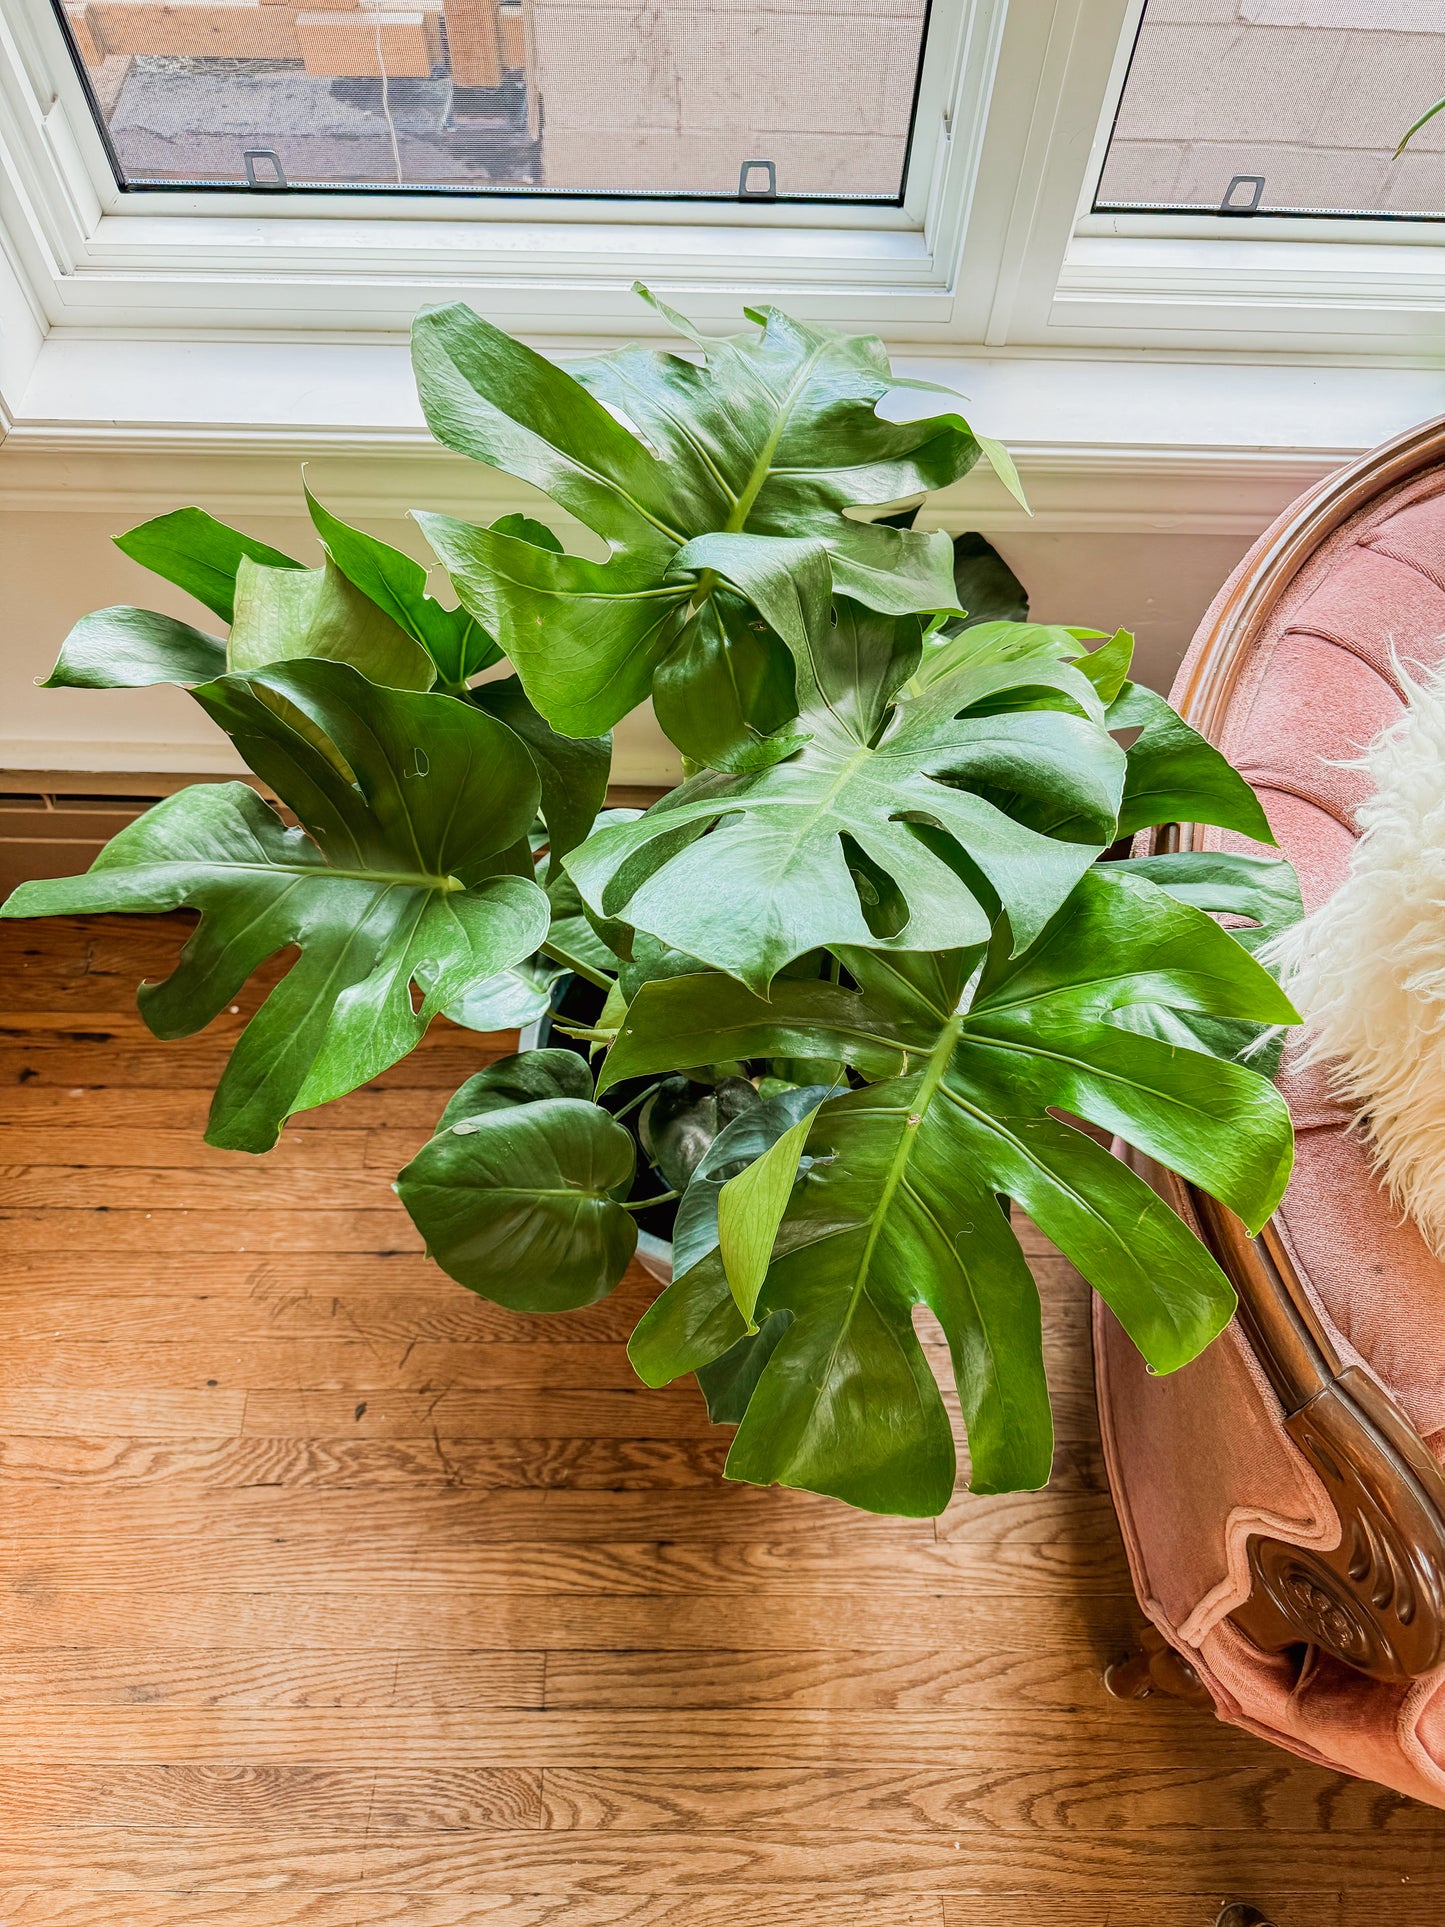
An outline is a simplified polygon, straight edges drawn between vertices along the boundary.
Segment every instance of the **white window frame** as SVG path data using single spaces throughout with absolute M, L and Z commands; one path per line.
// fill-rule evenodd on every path
M 991 92 L 1007 0 L 934 0 L 903 206 L 678 202 L 515 195 L 281 195 L 118 188 L 87 97 L 47 0 L 7 0 L 0 24 L 0 158 L 10 183 L 4 221 L 49 328 L 260 327 L 371 333 L 401 330 L 424 301 L 482 298 L 498 322 L 527 331 L 565 332 L 579 337 L 637 329 L 632 279 L 658 277 L 735 316 L 738 294 L 760 291 L 843 314 L 849 302 L 907 325 L 947 325 L 954 272 L 978 166 L 983 112 Z
M 1092 212 L 1145 0 L 1128 0 L 1109 75 L 1096 111 L 1092 152 L 1074 195 L 1070 238 L 1048 297 L 1019 318 L 1021 336 L 1073 347 L 1136 343 L 1158 348 L 1414 357 L 1438 353 L 1440 312 L 1445 303 L 1445 220 L 1412 222 L 1151 212 Z M 1071 191 L 1061 179 L 1056 192 L 1065 200 Z

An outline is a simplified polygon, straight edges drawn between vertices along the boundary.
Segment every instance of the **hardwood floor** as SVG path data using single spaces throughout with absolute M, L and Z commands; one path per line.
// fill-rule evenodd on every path
M 295 1121 L 266 1161 L 204 1148 L 207 1095 L 254 991 L 200 1040 L 157 1044 L 134 1015 L 134 983 L 169 967 L 179 923 L 114 920 L 0 926 L 0 1156 L 5 1260 L 0 1318 L 0 1927 L 1166 1927 L 1209 1927 L 1225 1898 L 1250 1900 L 1284 1927 L 1436 1927 L 1445 1917 L 1445 1815 L 1306 1765 L 1175 1703 L 1109 1700 L 1100 1670 L 1128 1646 L 1138 1620 L 1098 1459 L 1081 1282 L 1057 1256 L 1039 1256 L 1061 1440 L 1055 1484 L 1044 1494 L 958 1501 L 938 1524 L 870 1519 L 820 1499 L 723 1485 L 724 1447 L 691 1388 L 647 1393 L 630 1375 L 622 1343 L 649 1291 L 641 1275 L 586 1314 L 527 1320 L 475 1300 L 429 1265 L 388 1184 L 462 1078 L 512 1043 L 445 1030 L 368 1090 Z

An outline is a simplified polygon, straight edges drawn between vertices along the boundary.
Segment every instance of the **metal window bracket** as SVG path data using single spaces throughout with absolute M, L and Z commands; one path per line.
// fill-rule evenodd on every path
M 1260 175 L 1238 174 L 1233 176 L 1220 203 L 1219 213 L 1229 215 L 1249 215 L 1259 210 L 1265 188 L 1265 177 Z M 1252 197 L 1246 202 L 1236 202 L 1233 198 L 1237 189 L 1247 185 L 1253 188 Z
M 271 149 L 258 147 L 244 150 L 243 157 L 247 186 L 254 189 L 271 190 L 286 189 L 289 185 L 279 156 Z M 273 178 L 258 178 L 256 167 L 257 161 L 268 162 L 274 171 Z
M 777 195 L 776 166 L 772 160 L 764 158 L 755 158 L 742 161 L 739 174 L 738 199 L 775 200 Z M 759 168 L 765 172 L 767 184 L 763 189 L 749 187 L 749 173 Z

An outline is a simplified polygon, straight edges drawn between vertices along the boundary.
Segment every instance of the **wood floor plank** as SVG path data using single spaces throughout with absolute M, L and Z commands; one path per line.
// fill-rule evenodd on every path
M 80 1167 L 107 1174 L 137 1170 L 231 1173 L 248 1168 L 262 1176 L 302 1171 L 326 1173 L 385 1169 L 404 1135 L 399 1132 L 376 1132 L 383 1143 L 375 1164 L 367 1164 L 372 1132 L 325 1123 L 305 1132 L 287 1130 L 262 1161 L 204 1144 L 204 1116 L 182 1128 L 128 1128 L 115 1124 L 29 1120 L 0 1122 L 0 1167 L 33 1169 Z M 0 1099 L 0 1117 L 9 1111 L 9 1104 Z M 414 1141 L 423 1138 L 420 1130 L 407 1135 Z
M 1286 1835 L 1316 1828 L 1345 1837 L 1357 1831 L 1430 1832 L 1432 1810 L 1362 1782 L 1303 1766 L 1235 1765 L 1210 1773 L 1095 1762 L 1092 1766 L 994 1773 L 908 1769 L 675 1770 L 239 1764 L 77 1767 L 61 1775 L 36 1766 L 0 1766 L 0 1825 L 228 1827 L 320 1832 L 366 1825 L 383 1832 L 473 1829 L 649 1832 L 801 1828 L 960 1833 L 1033 1828 L 1151 1833 L 1160 1828 L 1256 1829 Z
M 1213 1927 L 1224 1905 L 1242 1899 L 1267 1915 L 1274 1927 L 1344 1927 L 1340 1895 L 1333 1891 L 1304 1892 L 1254 1889 L 1246 1896 L 1228 1890 L 1190 1894 L 1166 1892 L 1151 1885 L 1130 1892 L 1112 1891 L 1107 1898 L 1107 1912 L 1101 1914 L 1099 1899 L 1023 1893 L 1011 1895 L 945 1896 L 942 1902 L 945 1927 L 1002 1927 L 1002 1923 L 1028 1923 L 1028 1927 L 1101 1927 L 1101 1921 L 1108 1927 Z M 1379 1914 L 1357 1927 L 1384 1927 Z M 1389 1927 L 1404 1927 L 1389 1916 Z
M 243 1653 L 177 1645 L 160 1653 L 107 1647 L 96 1650 L 68 1647 L 41 1653 L 9 1653 L 4 1666 L 5 1696 L 11 1708 L 98 1708 L 161 1705 L 170 1709 L 407 1708 L 437 1712 L 542 1709 L 546 1655 L 540 1650 L 519 1649 L 437 1653 L 379 1649 L 306 1651 L 284 1648 Z
M 1246 1891 L 1276 1882 L 1282 1853 L 1306 1890 L 1327 1891 L 1340 1874 L 1338 1843 L 1316 1835 L 1273 1837 L 1164 1829 L 1147 1836 L 1127 1833 L 978 1833 L 963 1837 L 844 1829 L 646 1834 L 478 1830 L 297 1834 L 235 1828 L 18 1828 L 0 1838 L 0 1887 L 65 1877 L 113 1893 L 186 1891 L 387 1889 L 418 1895 L 692 1895 L 720 1886 L 787 1893 L 838 1885 L 880 1898 L 899 1894 L 979 1896 L 1025 1890 L 1072 1897 L 1083 1880 L 1143 1892 L 1151 1882 L 1163 1892 Z M 1427 1836 L 1353 1839 L 1346 1881 L 1361 1890 L 1399 1873 L 1412 1849 L 1410 1884 L 1445 1906 L 1445 1887 L 1430 1869 L 1434 1854 Z
M 991 1771 L 975 1763 L 948 1770 L 817 1767 L 779 1770 L 720 1768 L 695 1771 L 549 1766 L 541 1773 L 541 1807 L 548 1828 L 639 1831 L 770 1828 L 924 1829 L 953 1835 L 980 1830 L 1056 1829 L 1153 1833 L 1160 1828 L 1248 1829 L 1277 1833 L 1434 1832 L 1438 1825 L 1432 1810 L 1378 1786 L 1295 1762 L 1179 1762 L 1171 1768 L 1138 1762 L 1125 1750 L 1102 1757 L 1064 1761 L 1036 1771 L 1002 1763 Z
M 41 1080 L 38 1073 L 21 1081 L 10 1075 L 0 1079 L 0 1119 L 16 1125 L 35 1124 L 47 1128 L 82 1127 L 180 1130 L 200 1136 L 206 1126 L 210 1103 L 210 1085 L 179 1088 L 166 1080 L 164 1059 L 156 1058 L 150 1065 L 151 1081 L 124 1087 L 106 1083 L 98 1051 L 81 1063 L 86 1082 Z M 434 1127 L 446 1093 L 425 1083 L 415 1088 L 366 1088 L 289 1119 L 284 1130 L 287 1139 L 315 1131 L 363 1130 L 396 1131 L 410 1144 Z
M 602 1491 L 714 1491 L 722 1480 L 727 1439 L 443 1439 L 171 1438 L 10 1435 L 0 1440 L 0 1490 L 66 1487 L 112 1489 L 140 1485 L 209 1489 L 215 1487 L 440 1488 Z
M 1066 1611 L 1038 1618 L 1036 1590 L 976 1592 L 950 1587 L 908 1595 L 904 1610 L 886 1583 L 870 1587 L 862 1574 L 850 1589 L 785 1591 L 768 1585 L 733 1592 L 609 1593 L 428 1591 L 421 1607 L 409 1586 L 338 1592 L 325 1590 L 197 1590 L 197 1573 L 160 1592 L 110 1590 L 94 1583 L 67 1587 L 44 1567 L 19 1567 L 0 1590 L 0 1652 L 41 1646 L 124 1645 L 172 1647 L 189 1642 L 241 1650 L 289 1643 L 296 1650 L 344 1645 L 390 1647 L 409 1642 L 413 1651 L 537 1645 L 549 1651 L 757 1650 L 759 1618 L 765 1616 L 769 1638 L 796 1647 L 827 1646 L 842 1638 L 928 1651 L 980 1647 L 1000 1654 L 1085 1648 L 1103 1665 L 1129 1648 L 1138 1618 L 1128 1586 L 1068 1598 Z
M 0 1256 L 26 1256 L 63 1251 L 71 1257 L 149 1251 L 159 1243 L 183 1246 L 201 1270 L 210 1253 L 329 1252 L 422 1252 L 422 1241 L 403 1212 L 392 1209 L 317 1210 L 260 1208 L 223 1210 L 139 1210 L 116 1208 L 75 1209 L 61 1204 L 45 1209 L 0 1211 Z
M 832 1889 L 799 1894 L 759 1894 L 718 1889 L 684 1898 L 504 1895 L 458 1898 L 391 1893 L 275 1893 L 249 1892 L 126 1895 L 124 1923 L 117 1921 L 115 1892 L 56 1894 L 55 1890 L 0 1889 L 1 1917 L 14 1927 L 943 1927 L 942 1901 L 936 1897 L 902 1895 L 884 1898 Z
M 61 1775 L 37 1767 L 0 1766 L 0 1828 L 30 1825 L 118 1828 L 127 1826 L 324 1832 L 377 1826 L 384 1829 L 539 1828 L 547 1824 L 538 1769 L 449 1768 L 292 1766 L 230 1763 L 218 1766 L 182 1765 L 78 1768 Z
M 506 1310 L 444 1279 L 447 1290 L 345 1293 L 291 1289 L 214 1294 L 144 1293 L 134 1290 L 81 1291 L 68 1286 L 7 1288 L 0 1296 L 0 1342 L 28 1339 L 160 1344 L 236 1343 L 263 1339 L 289 1344 L 297 1339 L 321 1337 L 366 1343 L 389 1342 L 401 1347 L 420 1342 L 591 1345 L 601 1342 L 624 1343 L 657 1286 L 643 1293 L 626 1288 L 579 1315 L 529 1315 Z
M 78 1765 L 217 1765 L 239 1761 L 366 1766 L 403 1750 L 416 1766 L 554 1767 L 594 1758 L 657 1771 L 709 1770 L 724 1758 L 739 1770 L 833 1767 L 957 1769 L 960 1761 L 1032 1772 L 1053 1770 L 1059 1759 L 1061 1722 L 1057 1712 L 851 1712 L 846 1715 L 812 1709 L 711 1712 L 579 1712 L 565 1716 L 523 1711 L 460 1714 L 382 1709 L 309 1708 L 212 1710 L 144 1706 L 11 1712 L 0 1706 L 0 1753 L 59 1770 Z M 1139 1769 L 1177 1766 L 1181 1748 L 1199 1744 L 1199 1721 L 1176 1709 L 1151 1713 L 1147 1725 L 1106 1704 L 1076 1710 L 1068 1719 L 1069 1746 L 1087 1754 L 1109 1749 Z M 1234 1765 L 1258 1759 L 1259 1742 L 1232 1730 L 1210 1738 L 1210 1758 Z
M 139 1025 L 123 1028 L 111 1022 L 99 1028 L 0 1033 L 0 1084 L 39 1083 L 55 1087 L 91 1084 L 112 1088 L 154 1087 L 211 1092 L 220 1077 L 228 1050 L 239 1031 L 214 1043 L 200 1042 L 164 1043 L 149 1038 Z M 466 1034 L 451 1030 L 443 1038 L 435 1032 L 413 1054 L 372 1081 L 373 1091 L 426 1091 L 431 1098 L 433 1122 L 448 1096 L 476 1071 L 508 1052 L 489 1039 L 487 1044 L 451 1041 Z
M 243 1024 L 288 962 L 274 959 L 204 1034 L 174 1045 L 152 1039 L 134 1008 L 135 983 L 171 969 L 189 920 L 114 918 L 0 925 L 0 1761 L 0 1927 L 1210 1927 L 1225 1898 L 1251 1899 L 1282 1927 L 1433 1927 L 1445 1917 L 1445 1815 L 1286 1755 L 1172 1701 L 1114 1702 L 1101 1681 L 1140 1623 L 1103 1476 L 1090 1373 L 1088 1292 L 1026 1219 L 1016 1225 L 1038 1278 L 1060 1449 L 1045 1493 L 956 1499 L 938 1522 L 876 1519 L 806 1494 L 734 1486 L 721 1478 L 730 1430 L 711 1426 L 692 1382 L 651 1393 L 630 1373 L 624 1340 L 659 1287 L 637 1267 L 604 1303 L 571 1317 L 523 1319 L 460 1290 L 433 1265 L 389 1185 L 463 1079 L 516 1045 L 436 1023 L 419 1050 L 364 1090 L 290 1120 L 276 1155 L 255 1160 L 203 1145 L 209 1095 Z M 948 1381 L 940 1332 L 919 1315 L 929 1362 Z

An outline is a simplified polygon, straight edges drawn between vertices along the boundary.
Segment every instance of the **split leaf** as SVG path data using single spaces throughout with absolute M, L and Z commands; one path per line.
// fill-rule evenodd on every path
M 319 661 L 289 663 L 204 684 L 192 693 L 301 822 L 291 829 L 255 791 L 241 784 L 196 785 L 167 799 L 116 836 L 85 875 L 24 883 L 4 907 L 6 917 L 193 908 L 202 913 L 172 976 L 139 989 L 141 1014 L 158 1037 L 190 1036 L 218 1015 L 265 960 L 294 944 L 301 954 L 246 1027 L 216 1090 L 206 1140 L 250 1152 L 269 1149 L 288 1115 L 346 1093 L 389 1067 L 419 1042 L 432 1016 L 537 948 L 548 928 L 547 898 L 533 881 L 495 873 L 536 812 L 537 784 L 526 750 L 505 727 L 452 698 L 376 688 L 347 665 Z

